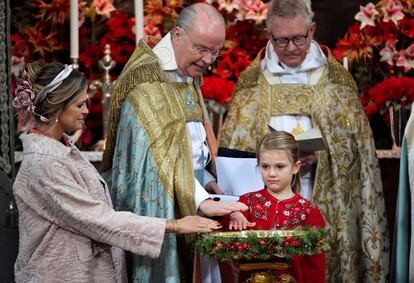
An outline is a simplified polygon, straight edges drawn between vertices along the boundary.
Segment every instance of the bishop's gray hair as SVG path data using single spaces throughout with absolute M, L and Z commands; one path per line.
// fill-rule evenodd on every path
M 200 14 L 204 14 L 208 16 L 212 21 L 217 20 L 221 21 L 224 26 L 225 22 L 223 16 L 212 6 L 208 4 L 204 3 L 197 3 L 186 7 L 181 10 L 179 15 L 174 24 L 173 29 L 176 27 L 180 27 L 186 31 L 190 31 L 192 27 L 196 22 L 197 16 Z
M 314 16 L 314 12 L 312 11 L 311 4 L 311 0 L 273 0 L 270 5 L 268 11 L 266 22 L 267 28 L 271 29 L 270 28 L 274 17 L 289 18 L 294 17 L 300 15 L 304 17 L 308 23 L 311 23 Z

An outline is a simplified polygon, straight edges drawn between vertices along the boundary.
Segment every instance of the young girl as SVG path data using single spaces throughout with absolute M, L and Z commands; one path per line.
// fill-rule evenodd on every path
M 315 205 L 300 196 L 300 184 L 298 175 L 301 165 L 299 158 L 298 144 L 292 135 L 286 132 L 280 131 L 273 131 L 265 136 L 258 145 L 256 150 L 258 164 L 265 187 L 264 189 L 246 194 L 241 196 L 239 201 L 246 204 L 250 209 L 243 213 L 238 211 L 230 215 L 229 229 L 241 230 L 248 228 L 252 228 L 256 230 L 277 230 L 281 229 L 288 230 L 300 226 L 324 227 L 325 223 L 320 211 Z M 308 256 L 294 256 L 291 260 L 290 265 L 289 274 L 295 278 L 297 282 L 325 282 L 325 257 L 324 253 Z

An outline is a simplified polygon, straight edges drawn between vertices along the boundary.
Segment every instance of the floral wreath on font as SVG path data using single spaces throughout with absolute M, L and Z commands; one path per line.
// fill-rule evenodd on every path
M 257 260 L 267 260 L 277 258 L 290 258 L 296 255 L 310 255 L 320 253 L 328 249 L 325 230 L 302 226 L 300 230 L 289 230 L 259 231 L 222 232 L 206 234 L 196 241 L 195 248 L 202 256 L 208 256 L 216 258 L 222 261 L 231 260 L 229 259 L 250 261 Z

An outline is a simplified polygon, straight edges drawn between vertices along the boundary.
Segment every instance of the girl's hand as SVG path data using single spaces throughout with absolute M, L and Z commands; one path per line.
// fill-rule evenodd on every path
M 230 214 L 229 230 L 244 230 L 251 227 L 253 227 L 257 224 L 254 222 L 249 222 L 244 215 L 240 212 L 234 212 Z

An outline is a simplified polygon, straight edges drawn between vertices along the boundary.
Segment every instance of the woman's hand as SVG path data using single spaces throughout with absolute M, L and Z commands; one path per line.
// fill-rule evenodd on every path
M 186 217 L 176 220 L 177 219 L 167 220 L 166 228 L 166 232 L 180 234 L 197 233 L 201 233 L 210 232 L 214 230 L 219 229 L 222 227 L 219 222 L 202 217 L 198 216 L 186 216 Z
M 234 212 L 230 214 L 229 230 L 244 230 L 251 227 L 253 227 L 257 224 L 254 222 L 249 222 L 244 215 L 240 212 Z

